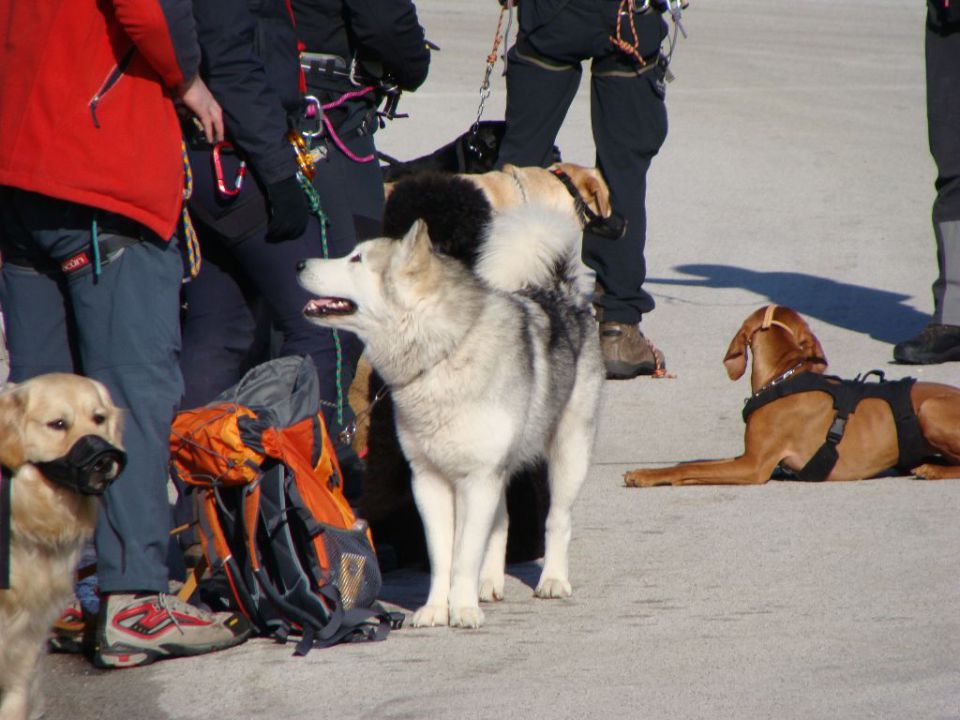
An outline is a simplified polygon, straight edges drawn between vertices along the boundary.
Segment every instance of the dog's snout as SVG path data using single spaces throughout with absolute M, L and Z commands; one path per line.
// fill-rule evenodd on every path
M 296 266 L 298 273 L 302 272 L 306 269 L 307 263 L 307 261 L 302 259 L 302 260 L 298 261 L 297 265 Z

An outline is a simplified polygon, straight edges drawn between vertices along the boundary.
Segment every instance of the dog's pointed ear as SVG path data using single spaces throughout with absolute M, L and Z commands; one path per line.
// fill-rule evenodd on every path
M 432 253 L 433 248 L 426 223 L 421 219 L 417 219 L 413 224 L 401 241 L 403 249 L 402 253 L 404 265 L 407 269 L 416 272 Z
M 746 323 L 738 331 L 730 342 L 727 352 L 723 360 L 728 376 L 732 380 L 737 380 L 742 377 L 746 370 L 748 357 L 748 338 L 746 330 Z
M 24 453 L 22 428 L 26 407 L 26 392 L 20 387 L 9 382 L 0 393 L 0 464 L 11 469 L 18 469 L 25 461 Z

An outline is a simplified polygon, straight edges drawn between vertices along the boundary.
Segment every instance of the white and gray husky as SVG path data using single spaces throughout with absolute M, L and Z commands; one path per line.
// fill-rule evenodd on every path
M 382 238 L 360 243 L 350 256 L 333 260 L 312 259 L 300 264 L 299 283 L 316 297 L 305 306 L 304 315 L 320 325 L 354 331 L 365 343 L 368 357 L 391 391 L 399 440 L 413 471 L 412 489 L 424 526 L 432 571 L 428 600 L 413 616 L 413 625 L 479 627 L 485 618 L 478 602 L 503 598 L 507 525 L 505 486 L 512 472 L 545 456 L 549 469 L 550 508 L 547 516 L 544 565 L 535 593 L 540 598 L 569 597 L 568 550 L 571 533 L 571 507 L 586 476 L 594 434 L 594 420 L 604 375 L 596 323 L 590 313 L 583 267 L 579 259 L 581 229 L 565 215 L 537 205 L 525 205 L 495 216 L 487 228 L 475 269 L 434 250 L 426 225 L 418 220 L 402 240 Z

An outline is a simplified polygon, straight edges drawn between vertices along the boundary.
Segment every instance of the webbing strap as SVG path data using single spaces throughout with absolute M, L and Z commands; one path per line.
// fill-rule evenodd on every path
M 12 518 L 11 501 L 12 473 L 4 466 L 0 472 L 0 590 L 10 589 L 11 559 L 11 532 Z

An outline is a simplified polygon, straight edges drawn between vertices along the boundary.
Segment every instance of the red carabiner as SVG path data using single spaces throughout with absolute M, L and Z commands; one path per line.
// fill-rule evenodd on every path
M 232 197 L 237 195 L 241 190 L 246 171 L 246 165 L 245 161 L 241 161 L 232 188 L 227 187 L 224 179 L 221 158 L 222 149 L 233 150 L 232 144 L 227 141 L 222 141 L 213 146 L 212 156 L 214 167 L 217 187 L 221 194 L 227 197 Z

